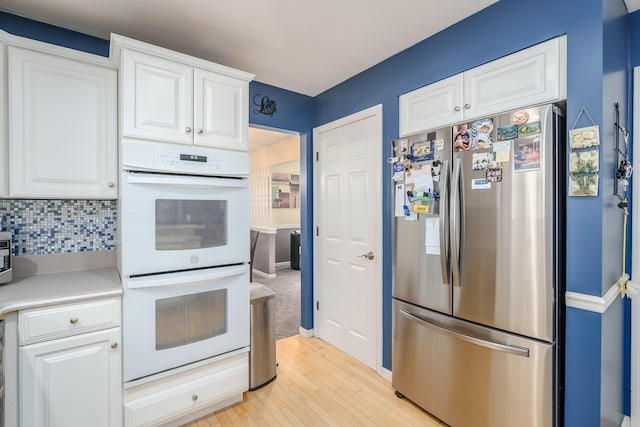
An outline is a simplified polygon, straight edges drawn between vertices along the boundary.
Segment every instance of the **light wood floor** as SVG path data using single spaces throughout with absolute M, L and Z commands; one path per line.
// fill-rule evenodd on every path
M 407 400 L 396 397 L 390 383 L 371 370 L 322 340 L 295 335 L 277 342 L 278 376 L 272 383 L 256 391 L 246 393 L 242 402 L 188 424 L 188 427 L 239 426 L 407 426 L 437 427 L 443 424 Z

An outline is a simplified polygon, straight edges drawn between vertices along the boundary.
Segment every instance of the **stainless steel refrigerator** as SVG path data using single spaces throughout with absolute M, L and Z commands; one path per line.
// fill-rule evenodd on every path
M 392 375 L 396 395 L 405 396 L 452 427 L 562 426 L 564 304 L 564 270 L 565 124 L 561 105 L 546 105 L 507 113 L 393 141 L 393 217 L 393 336 Z

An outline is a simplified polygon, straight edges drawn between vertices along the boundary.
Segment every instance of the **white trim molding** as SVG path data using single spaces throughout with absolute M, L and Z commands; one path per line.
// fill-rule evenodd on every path
M 46 54 L 59 56 L 78 61 L 110 69 L 116 69 L 108 57 L 104 57 L 99 55 L 81 51 L 78 50 L 36 40 L 11 34 L 4 31 L 0 30 L 0 42 L 4 43 L 8 46 L 18 47 L 35 51 Z
M 266 279 L 271 279 L 276 278 L 276 274 L 274 273 L 269 274 L 255 268 L 253 268 L 253 273 L 256 275 Z
M 310 338 L 314 337 L 314 329 L 306 329 L 302 327 L 299 327 L 299 334 L 304 337 L 306 338 Z
M 575 308 L 598 313 L 605 313 L 610 306 L 620 293 L 621 278 L 615 283 L 613 284 L 605 294 L 606 295 L 600 297 L 596 296 L 568 291 L 565 294 L 565 302 L 567 307 Z
M 380 369 L 379 374 L 381 377 L 390 382 L 392 382 L 392 371 L 387 369 L 383 367 L 383 368 Z

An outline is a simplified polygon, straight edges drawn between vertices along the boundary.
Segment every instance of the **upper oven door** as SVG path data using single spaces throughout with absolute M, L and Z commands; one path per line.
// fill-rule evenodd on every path
M 247 179 L 241 179 L 186 176 L 124 172 L 122 176 L 121 209 L 121 273 L 127 276 L 249 262 L 249 195 Z

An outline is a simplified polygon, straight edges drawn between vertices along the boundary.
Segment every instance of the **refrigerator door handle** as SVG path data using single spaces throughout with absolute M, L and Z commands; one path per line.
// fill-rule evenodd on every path
M 454 164 L 453 173 L 453 178 L 450 186 L 451 188 L 451 199 L 450 222 L 449 226 L 450 232 L 451 266 L 453 281 L 453 285 L 457 287 L 461 287 L 460 274 L 460 241 L 461 236 L 460 229 L 460 216 L 461 212 L 460 205 L 460 184 L 462 164 L 461 159 L 456 159 Z
M 449 233 L 448 222 L 445 220 L 449 213 L 449 195 L 451 182 L 449 170 L 449 160 L 444 160 L 440 177 L 443 181 L 443 187 L 440 193 L 439 215 L 440 245 L 440 254 L 442 278 L 442 283 L 449 286 L 450 269 L 448 261 L 449 246 L 448 237 Z
M 455 338 L 477 345 L 494 350 L 508 353 L 529 358 L 529 349 L 522 347 L 502 344 L 482 339 L 455 331 L 439 325 L 429 320 L 418 317 L 404 310 L 400 310 L 400 313 L 405 317 L 419 323 L 419 324 L 449 336 Z

